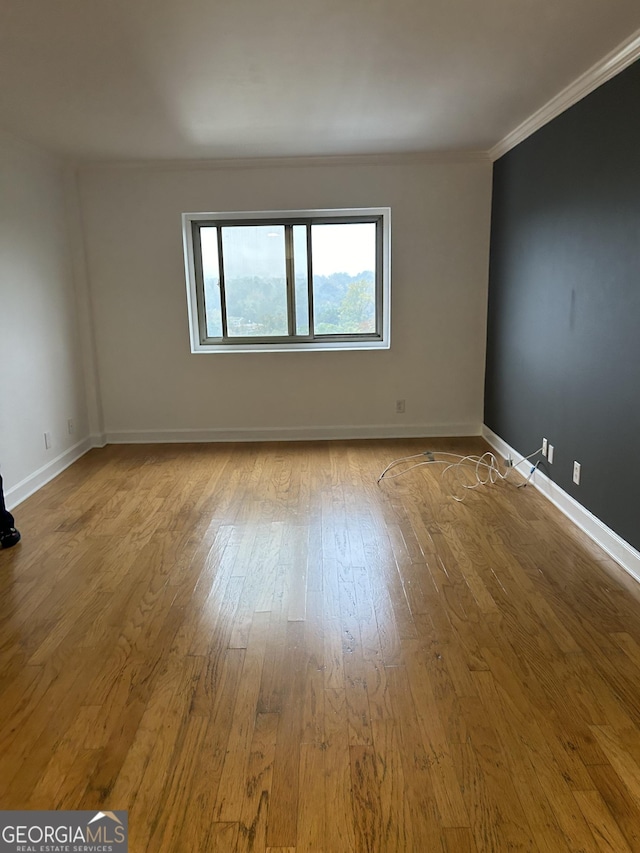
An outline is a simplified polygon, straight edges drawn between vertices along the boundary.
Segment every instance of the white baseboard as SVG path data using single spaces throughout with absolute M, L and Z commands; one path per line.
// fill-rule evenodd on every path
M 12 509 L 21 503 L 49 482 L 94 447 L 101 446 L 94 443 L 94 437 L 88 437 L 77 443 L 12 487 L 5 492 L 5 498 L 8 509 Z
M 105 447 L 107 443 L 107 439 L 106 434 L 103 433 L 99 434 L 93 434 L 90 436 L 91 446 L 93 448 L 101 448 Z
M 416 424 L 404 426 L 392 425 L 378 425 L 307 427 L 286 427 L 243 429 L 190 429 L 168 430 L 134 430 L 107 432 L 105 437 L 108 444 L 235 442 L 329 440 L 354 439 L 443 437 L 462 436 L 477 436 L 481 434 L 481 425 L 477 423 L 459 423 L 434 425 Z
M 530 482 L 539 491 L 636 580 L 640 582 L 640 553 L 633 547 L 549 478 L 541 470 L 536 470 Z M 522 458 L 522 454 L 515 450 L 485 425 L 482 429 L 482 435 L 495 451 L 506 459 L 509 455 L 517 461 Z M 524 469 L 527 474 L 529 469 Z

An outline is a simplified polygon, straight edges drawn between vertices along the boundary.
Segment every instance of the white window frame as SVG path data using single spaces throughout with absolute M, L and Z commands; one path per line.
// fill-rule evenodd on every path
M 328 209 L 320 210 L 241 211 L 209 213 L 182 213 L 183 241 L 191 353 L 268 352 L 356 350 L 390 349 L 390 249 L 391 209 L 387 207 L 371 208 Z M 199 298 L 194 243 L 194 224 L 225 222 L 239 220 L 249 221 L 268 220 L 272 223 L 277 220 L 300 221 L 321 219 L 325 221 L 352 219 L 356 221 L 361 217 L 364 221 L 369 217 L 380 218 L 382 233 L 376 272 L 376 304 L 378 327 L 377 335 L 318 336 L 313 339 L 301 341 L 292 339 L 272 341 L 263 338 L 253 343 L 244 338 L 240 341 L 223 341 L 204 337 L 202 330 L 204 326 L 199 315 L 203 301 Z

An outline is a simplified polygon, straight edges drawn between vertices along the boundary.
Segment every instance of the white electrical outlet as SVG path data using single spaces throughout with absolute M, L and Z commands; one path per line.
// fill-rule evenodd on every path
M 547 456 L 549 464 L 553 464 L 554 452 L 554 446 L 550 444 L 548 446 L 548 451 Z
M 45 432 L 44 437 L 45 449 L 51 449 L 52 443 L 51 433 L 49 432 Z
M 548 442 L 546 438 L 543 438 L 542 441 L 542 451 L 541 449 L 542 456 L 547 457 L 548 451 Z
M 580 483 L 581 469 L 581 465 L 578 461 L 574 461 L 573 466 L 573 482 L 577 485 L 581 484 Z
M 396 413 L 399 414 L 404 414 L 405 412 L 405 401 L 404 399 L 400 399 L 396 401 Z

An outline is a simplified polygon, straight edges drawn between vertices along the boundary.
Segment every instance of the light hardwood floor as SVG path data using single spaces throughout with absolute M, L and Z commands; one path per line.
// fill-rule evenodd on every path
M 471 493 L 462 504 L 454 502 L 433 466 L 376 485 L 378 473 L 395 457 L 430 449 L 476 452 L 487 448 L 479 439 L 281 444 L 111 447 L 93 451 L 15 510 L 24 542 L 0 555 L 0 807 L 4 809 L 129 809 L 130 851 L 254 851 L 276 853 L 444 853 L 640 851 L 640 588 L 533 490 L 503 483 Z

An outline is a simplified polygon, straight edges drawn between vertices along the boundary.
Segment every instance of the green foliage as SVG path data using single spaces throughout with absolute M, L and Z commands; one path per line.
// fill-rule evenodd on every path
M 375 332 L 375 281 L 373 272 L 367 271 L 354 276 L 343 273 L 336 273 L 329 276 L 314 276 L 314 314 L 316 334 L 350 334 Z
M 329 276 L 314 276 L 314 317 L 316 334 L 347 334 L 370 333 L 375 331 L 375 284 L 373 272 L 366 271 L 352 277 L 346 273 L 335 273 Z M 269 278 L 253 276 L 235 279 L 226 283 L 228 330 L 231 336 L 287 336 L 287 322 L 286 284 L 282 278 Z M 205 295 L 208 331 L 211 336 L 221 336 L 221 321 L 219 287 L 216 280 L 206 280 L 205 285 Z

